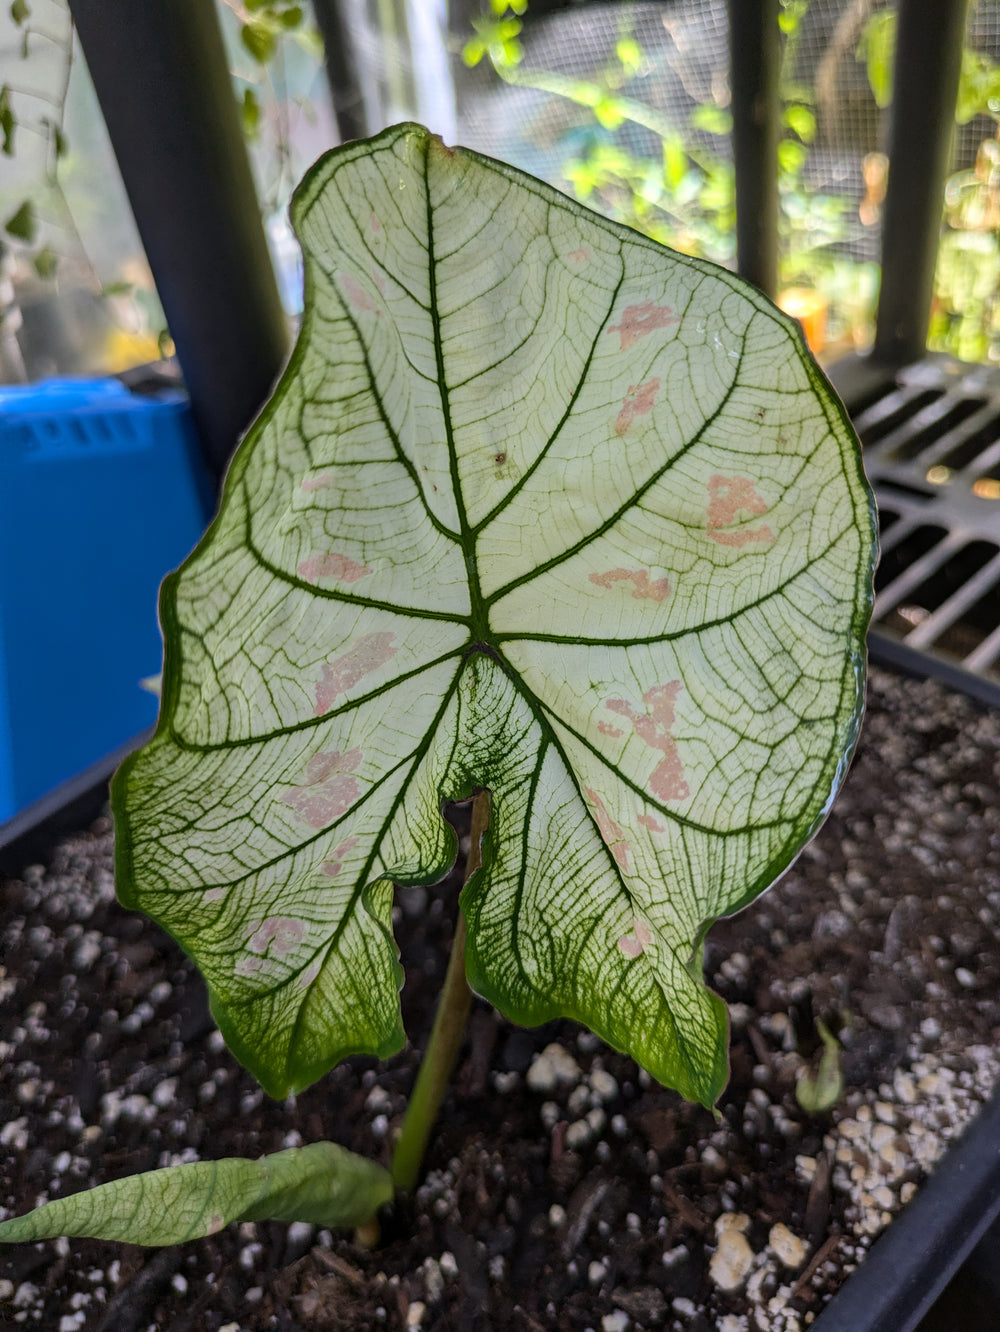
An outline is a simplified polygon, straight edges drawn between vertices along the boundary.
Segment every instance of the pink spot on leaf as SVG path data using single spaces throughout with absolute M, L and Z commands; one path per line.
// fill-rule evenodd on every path
M 666 831 L 666 825 L 662 823 L 652 815 L 641 814 L 637 816 L 637 821 L 654 833 L 661 833 Z
M 635 733 L 648 746 L 661 752 L 664 756 L 653 771 L 648 784 L 652 793 L 665 801 L 686 799 L 690 793 L 676 745 L 670 729 L 674 721 L 676 697 L 682 686 L 676 680 L 664 685 L 654 686 L 642 696 L 648 711 L 640 714 L 632 704 L 622 699 L 608 699 L 605 704 L 609 710 L 626 717 L 632 722 Z
M 262 957 L 251 957 L 243 956 L 236 962 L 234 970 L 238 976 L 249 977 L 261 969 L 263 962 Z
M 728 532 L 719 532 L 709 531 L 708 536 L 719 545 L 730 547 L 742 547 L 748 544 L 757 543 L 769 544 L 774 541 L 774 533 L 767 525 L 757 528 Z
M 624 733 L 622 730 L 605 721 L 599 721 L 597 730 L 602 734 L 611 737 L 621 737 Z
M 300 974 L 298 982 L 299 987 L 306 990 L 315 981 L 321 970 L 319 962 L 314 962 Z
M 293 951 L 306 935 L 306 924 L 301 919 L 279 916 L 274 916 L 258 922 L 253 922 L 249 928 L 248 947 L 252 953 L 263 956 L 273 944 L 273 953 L 279 957 L 284 957 Z
M 634 959 L 641 955 L 652 940 L 652 935 L 648 927 L 638 919 L 634 919 L 632 932 L 621 938 L 618 942 L 618 947 L 627 958 Z
M 309 760 L 304 773 L 304 781 L 300 786 L 293 787 L 280 797 L 281 801 L 292 808 L 306 823 L 315 828 L 326 827 L 347 811 L 356 801 L 360 793 L 359 783 L 351 774 L 357 769 L 362 757 L 361 750 L 356 747 L 344 753 L 320 753 Z
M 680 319 L 669 306 L 659 306 L 652 302 L 646 302 L 641 304 L 627 306 L 622 314 L 620 324 L 608 327 L 607 333 L 618 333 L 620 338 L 620 350 L 626 350 L 642 338 L 655 330 L 679 323 Z
M 313 556 L 299 564 L 297 574 L 306 581 L 314 584 L 324 577 L 330 577 L 342 582 L 350 584 L 374 572 L 371 568 L 363 565 L 341 554 L 331 553 L 320 556 Z
M 205 892 L 203 900 L 207 903 L 219 901 L 225 897 L 225 889 L 221 887 L 217 887 L 208 890 Z
M 576 265 L 582 265 L 590 260 L 592 253 L 590 247 L 586 245 L 581 245 L 580 247 L 566 254 L 566 260 Z
M 376 233 L 381 232 L 383 229 L 380 221 L 376 214 L 373 211 L 370 215 L 370 226 L 372 231 Z
M 752 480 L 740 476 L 728 477 L 713 474 L 708 483 L 707 536 L 721 546 L 742 547 L 751 543 L 772 543 L 775 538 L 772 529 L 765 524 L 728 530 L 733 523 L 762 515 L 768 511 L 768 505 L 758 493 Z
M 343 867 L 344 861 L 350 852 L 359 843 L 359 837 L 351 836 L 340 843 L 338 847 L 334 850 L 332 859 L 323 863 L 320 868 L 322 872 L 330 877 L 336 877 Z
M 206 1234 L 213 1234 L 222 1229 L 225 1223 L 224 1218 L 218 1214 L 214 1214 L 209 1217 Z
M 629 870 L 628 859 L 630 849 L 622 829 L 607 811 L 602 797 L 588 787 L 584 789 L 586 798 L 594 807 L 594 816 L 603 839 L 608 846 L 620 868 L 625 872 Z
M 329 488 L 332 484 L 332 476 L 328 473 L 323 473 L 316 476 L 309 476 L 303 479 L 301 483 L 301 487 L 302 491 L 309 492 L 324 488 Z M 302 572 L 303 566 L 300 566 L 300 576 L 307 577 Z M 309 581 L 316 581 L 313 577 Z
M 636 417 L 648 415 L 652 410 L 656 395 L 660 387 L 660 380 L 655 378 L 642 385 L 629 387 L 615 422 L 615 431 L 618 436 L 623 436 Z
M 370 313 L 380 316 L 381 310 L 375 298 L 361 286 L 359 282 L 351 274 L 341 273 L 342 286 L 349 301 L 359 311 Z
M 660 603 L 671 593 L 671 587 L 667 578 L 651 579 L 647 569 L 629 570 L 622 568 L 617 568 L 603 573 L 592 573 L 588 576 L 591 583 L 610 589 L 615 583 L 626 581 L 633 583 L 632 598 L 637 599 L 650 599 Z
M 333 661 L 322 664 L 322 676 L 315 686 L 316 695 L 315 716 L 321 716 L 330 710 L 337 698 L 351 689 L 365 676 L 378 669 L 390 660 L 397 650 L 393 644 L 393 634 L 389 632 L 375 632 L 362 635 L 348 651 Z

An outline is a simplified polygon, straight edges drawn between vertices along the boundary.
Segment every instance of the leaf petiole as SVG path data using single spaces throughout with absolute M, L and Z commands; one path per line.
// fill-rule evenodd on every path
M 472 995 L 467 982 L 465 961 L 466 931 L 464 916 L 459 910 L 449 962 L 431 1034 L 407 1108 L 401 1132 L 394 1151 L 391 1173 L 397 1192 L 410 1193 L 416 1185 L 430 1133 L 448 1085 L 462 1041 L 470 1008 Z M 469 847 L 465 876 L 465 884 L 482 864 L 482 840 L 489 823 L 489 794 L 481 790 L 473 800 Z

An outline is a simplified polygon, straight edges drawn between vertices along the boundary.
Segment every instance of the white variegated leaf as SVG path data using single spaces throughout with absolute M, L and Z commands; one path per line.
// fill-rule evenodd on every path
M 483 867 L 463 892 L 470 984 L 518 1023 L 574 1016 L 685 1095 L 712 1105 L 726 1080 L 725 1008 L 701 980 L 701 943 L 712 920 L 750 901 L 786 867 L 827 811 L 859 730 L 874 545 L 873 506 L 850 425 L 791 322 L 744 282 L 605 221 L 517 170 L 441 143 L 414 125 L 333 151 L 308 174 L 292 206 L 306 261 L 306 317 L 289 367 L 231 467 L 219 518 L 161 596 L 166 652 L 161 720 L 155 739 L 118 774 L 114 793 L 121 895 L 173 932 L 206 975 L 215 1015 L 233 1050 L 276 1096 L 304 1086 L 350 1052 L 390 1053 L 402 1044 L 390 885 L 433 882 L 452 864 L 455 848 L 441 805 L 488 787 L 492 809 Z

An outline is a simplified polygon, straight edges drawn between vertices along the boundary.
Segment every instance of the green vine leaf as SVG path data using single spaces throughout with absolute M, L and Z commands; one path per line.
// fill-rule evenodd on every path
M 12 105 L 10 86 L 6 84 L 0 86 L 0 136 L 3 140 L 0 144 L 0 152 L 7 156 L 13 156 L 15 133 L 18 125 L 18 121 Z
M 891 105 L 893 94 L 893 77 L 896 42 L 896 12 L 887 10 L 875 14 L 866 22 L 857 49 L 856 58 L 865 62 L 868 82 L 878 107 L 883 110 Z
M 267 64 L 273 57 L 277 48 L 277 39 L 274 31 L 270 24 L 262 20 L 253 20 L 242 25 L 240 29 L 240 38 L 244 47 L 258 64 Z
M 815 137 L 816 127 L 815 115 L 810 107 L 799 104 L 792 104 L 785 107 L 782 117 L 783 123 L 795 132 L 804 144 L 812 143 Z
M 187 1164 L 134 1175 L 49 1202 L 25 1215 L 0 1222 L 0 1242 L 13 1243 L 67 1236 L 79 1236 L 151 1246 L 167 1246 L 211 1235 L 233 1221 L 302 1221 L 329 1228 L 354 1227 L 366 1224 L 393 1195 L 392 1178 L 384 1168 L 331 1142 L 320 1142 L 253 1160 L 237 1158 Z
M 55 276 L 59 266 L 59 255 L 49 246 L 45 246 L 34 255 L 33 265 L 38 276 L 45 280 L 50 280 Z
M 502 68 L 513 68 L 520 62 L 522 55 L 521 45 L 517 39 L 522 27 L 517 19 L 503 17 L 494 21 L 484 18 L 472 18 L 472 25 L 477 35 L 464 45 L 462 54 L 463 62 L 469 67 L 475 67 L 486 55 Z
M 36 232 L 36 219 L 34 206 L 31 200 L 24 200 L 4 224 L 4 231 L 13 238 L 30 244 L 33 240 Z
M 728 110 L 710 103 L 704 103 L 694 107 L 690 115 L 691 128 L 703 130 L 714 135 L 726 136 L 732 132 L 732 116 Z
M 303 11 L 301 6 L 297 5 L 293 5 L 276 13 L 276 20 L 282 28 L 293 29 L 298 27 L 303 22 Z
M 241 118 L 244 132 L 249 141 L 256 141 L 259 135 L 261 118 L 261 109 L 259 100 L 253 88 L 247 86 L 244 90 L 241 106 Z
M 49 117 L 42 117 L 40 122 L 47 130 L 51 137 L 53 149 L 56 159 L 62 159 L 67 155 L 69 148 L 68 141 L 64 132 L 57 121 Z
M 232 464 L 219 514 L 201 545 L 161 592 L 166 662 L 157 735 L 121 768 L 114 785 L 120 895 L 173 932 L 207 977 L 214 1014 L 232 1050 L 276 1097 L 308 1084 L 350 1052 L 390 1053 L 400 1048 L 399 965 L 391 928 L 392 886 L 434 882 L 450 868 L 456 847 L 441 806 L 488 787 L 492 808 L 482 867 L 463 891 L 469 983 L 515 1022 L 531 1025 L 568 1014 L 690 1098 L 713 1105 L 727 1079 L 726 1009 L 701 980 L 701 944 L 712 921 L 754 899 L 787 865 L 824 817 L 859 730 L 874 545 L 873 507 L 847 417 L 808 355 L 798 328 L 748 285 L 709 264 L 675 255 L 509 167 L 444 145 L 418 126 L 400 126 L 331 153 L 306 176 L 292 207 L 306 262 L 306 317 L 287 371 Z

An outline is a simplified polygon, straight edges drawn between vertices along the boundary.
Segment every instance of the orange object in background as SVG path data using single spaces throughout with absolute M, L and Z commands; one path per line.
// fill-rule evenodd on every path
M 791 287 L 779 293 L 776 304 L 785 312 L 797 320 L 802 327 L 808 346 L 813 353 L 817 354 L 824 348 L 826 340 L 826 318 L 828 305 L 827 298 L 811 288 Z

